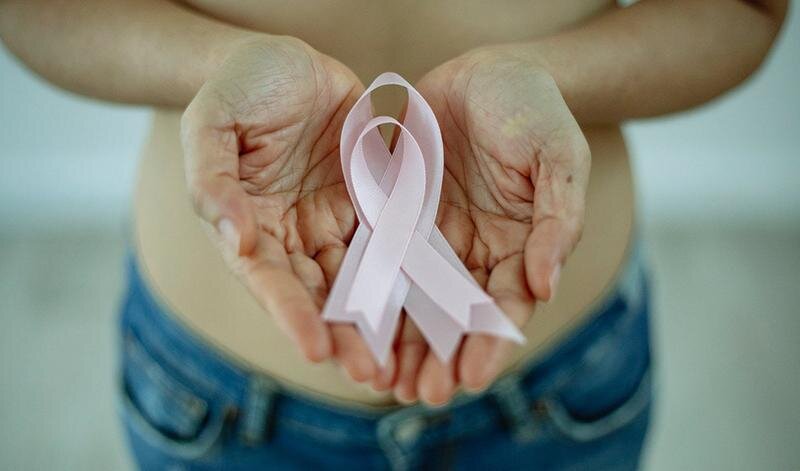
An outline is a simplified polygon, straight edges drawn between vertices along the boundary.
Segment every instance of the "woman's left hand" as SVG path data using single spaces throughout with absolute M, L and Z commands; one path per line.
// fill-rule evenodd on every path
M 445 153 L 445 169 L 441 202 L 438 214 L 438 226 L 478 282 L 518 326 L 524 325 L 532 315 L 536 301 L 548 301 L 554 296 L 562 265 L 579 240 L 583 226 L 585 193 L 590 172 L 590 153 L 587 142 L 551 76 L 537 64 L 519 59 L 499 48 L 485 48 L 462 56 L 436 68 L 421 79 L 416 87 L 433 108 L 442 129 Z M 395 393 L 399 400 L 409 401 L 419 398 L 432 405 L 448 402 L 460 382 L 469 391 L 482 390 L 497 376 L 505 365 L 513 344 L 506 340 L 476 333 L 466 337 L 458 355 L 448 364 L 442 364 L 427 348 L 412 323 L 406 322 L 397 348 L 398 375 Z

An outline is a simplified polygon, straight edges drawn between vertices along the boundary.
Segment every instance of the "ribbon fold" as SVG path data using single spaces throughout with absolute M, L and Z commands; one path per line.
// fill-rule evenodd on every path
M 342 167 L 346 185 L 360 223 L 352 239 L 323 310 L 323 317 L 326 321 L 355 323 L 371 351 L 381 365 L 385 366 L 403 307 L 415 323 L 438 358 L 447 364 L 464 334 L 480 332 L 510 339 L 524 344 L 524 336 L 474 280 L 435 224 L 443 176 L 443 147 L 441 133 L 433 111 L 421 95 L 398 74 L 387 72 L 378 76 L 356 103 L 344 121 L 340 145 Z M 408 90 L 408 104 L 403 124 L 388 116 L 373 117 L 370 93 L 376 89 L 388 85 L 400 86 Z M 392 153 L 388 149 L 378 127 L 386 124 L 397 126 L 401 133 Z

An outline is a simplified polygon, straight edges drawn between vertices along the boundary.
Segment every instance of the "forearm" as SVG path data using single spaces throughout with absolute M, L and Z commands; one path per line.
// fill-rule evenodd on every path
M 20 0 L 0 3 L 0 34 L 7 47 L 30 68 L 54 84 L 77 93 L 111 101 L 164 106 L 185 106 L 210 74 L 226 56 L 227 50 L 254 34 L 207 18 L 183 7 L 164 0 L 130 0 L 50 1 Z
M 617 122 L 630 118 L 659 115 L 687 108 L 709 100 L 741 82 L 760 65 L 779 31 L 786 9 L 786 1 L 757 3 L 733 0 L 646 0 L 627 8 L 617 10 L 575 29 L 526 44 L 513 46 L 514 52 L 538 61 L 553 75 L 567 103 L 579 122 L 587 124 Z

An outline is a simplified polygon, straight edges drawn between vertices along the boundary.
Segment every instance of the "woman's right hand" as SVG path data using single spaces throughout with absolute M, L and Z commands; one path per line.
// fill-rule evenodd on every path
M 371 381 L 381 389 L 389 388 L 392 378 L 391 366 L 381 371 L 353 325 L 327 325 L 319 315 L 356 225 L 356 217 L 343 180 L 339 152 L 340 131 L 346 115 L 365 88 L 347 67 L 296 39 L 285 37 L 261 37 L 244 41 L 234 49 L 214 75 L 202 87 L 183 115 L 182 134 L 187 183 L 197 213 L 207 224 L 211 238 L 217 243 L 228 265 L 308 359 L 317 363 L 334 355 L 356 381 Z

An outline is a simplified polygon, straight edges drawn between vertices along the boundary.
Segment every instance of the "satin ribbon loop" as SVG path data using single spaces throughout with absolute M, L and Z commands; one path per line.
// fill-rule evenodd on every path
M 385 308 L 414 234 L 423 204 L 425 178 L 424 159 L 418 144 L 406 128 L 392 117 L 375 117 L 368 122 L 356 142 L 350 164 L 350 177 L 354 184 L 353 203 L 360 206 L 364 219 L 360 219 L 361 225 L 368 225 L 372 231 L 350 291 L 346 306 L 346 311 L 357 312 L 366 319 L 373 331 L 377 330 Z M 394 124 L 400 128 L 401 134 L 398 142 L 402 158 L 395 159 L 400 163 L 396 175 L 383 174 L 387 182 L 394 181 L 388 198 L 375 180 L 368 166 L 369 145 L 362 140 L 369 132 L 378 133 L 378 126 L 383 124 Z

